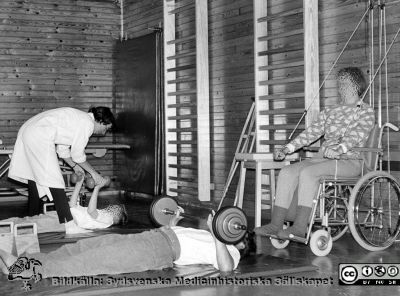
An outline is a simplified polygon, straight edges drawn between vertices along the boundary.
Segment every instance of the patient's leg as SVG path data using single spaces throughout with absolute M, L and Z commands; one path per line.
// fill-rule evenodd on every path
M 279 231 L 283 228 L 283 224 L 287 215 L 287 211 L 290 205 L 294 195 L 296 189 L 299 182 L 299 174 L 302 169 L 311 165 L 312 165 L 311 160 L 306 160 L 284 167 L 279 173 L 276 193 L 275 202 L 272 213 L 271 221 L 270 223 L 254 229 L 255 233 L 261 235 L 269 236 L 273 235 L 277 235 Z
M 274 205 L 277 206 L 288 209 L 289 208 L 294 195 L 295 190 L 299 184 L 299 180 L 300 172 L 307 167 L 315 165 L 314 164 L 319 161 L 310 159 L 309 160 L 305 160 L 285 167 L 279 172 L 276 193 L 275 201 Z
M 307 207 L 312 207 L 312 202 L 318 191 L 319 179 L 323 176 L 328 176 L 335 177 L 335 172 L 337 177 L 358 177 L 361 172 L 361 162 L 358 160 L 328 160 L 324 159 L 326 160 L 313 164 L 312 166 L 302 169 L 299 177 L 298 204 L 299 205 Z
M 317 194 L 319 183 L 321 176 L 328 176 L 345 177 L 357 177 L 361 172 L 361 163 L 357 160 L 329 160 L 325 159 L 319 162 L 315 162 L 310 166 L 302 168 L 299 175 L 298 206 L 296 212 L 296 217 L 292 226 L 285 230 L 281 231 L 278 235 L 281 239 L 286 239 L 292 236 L 305 237 L 308 223 L 312 208 L 313 200 Z
M 174 255 L 173 250 L 164 234 L 159 231 L 152 230 L 141 233 L 124 235 L 112 234 L 91 238 L 83 239 L 76 243 L 72 244 L 67 244 L 55 251 L 45 254 L 43 253 L 31 254 L 32 257 L 38 260 L 42 263 L 42 273 L 43 277 L 61 276 L 79 276 L 105 274 L 116 274 L 161 269 L 173 266 Z

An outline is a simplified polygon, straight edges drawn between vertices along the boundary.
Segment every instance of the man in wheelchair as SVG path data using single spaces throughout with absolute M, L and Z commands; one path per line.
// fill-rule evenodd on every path
M 275 152 L 275 158 L 282 161 L 286 155 L 311 144 L 323 136 L 325 140 L 315 157 L 288 166 L 282 169 L 279 175 L 278 180 L 274 207 L 270 223 L 256 228 L 255 232 L 260 235 L 273 236 L 283 240 L 295 238 L 305 238 L 309 219 L 311 213 L 313 200 L 318 190 L 320 176 L 332 175 L 339 177 L 356 177 L 361 174 L 363 163 L 359 152 L 352 148 L 363 147 L 366 142 L 375 122 L 374 111 L 368 104 L 364 104 L 360 99 L 366 89 L 366 82 L 361 70 L 354 67 L 350 67 L 339 70 L 337 77 L 340 100 L 339 105 L 327 107 L 319 114 L 317 119 L 304 131 L 288 144 Z M 293 226 L 283 230 L 283 225 L 296 189 L 298 189 L 298 201 Z

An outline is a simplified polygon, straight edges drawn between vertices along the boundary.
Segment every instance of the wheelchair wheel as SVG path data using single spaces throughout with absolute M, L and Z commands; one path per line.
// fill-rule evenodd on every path
M 287 247 L 290 242 L 290 240 L 284 240 L 273 238 L 271 236 L 270 240 L 272 245 L 277 249 L 283 249 Z
M 400 187 L 396 179 L 386 172 L 380 171 L 373 171 L 363 176 L 357 183 L 353 189 L 349 200 L 348 217 L 349 227 L 352 234 L 357 243 L 364 248 L 371 251 L 378 251 L 383 250 L 391 246 L 394 242 L 400 231 Z
M 287 247 L 290 242 L 290 240 L 284 240 L 277 238 L 270 237 L 271 244 L 277 249 L 283 249 Z M 288 228 L 288 224 L 284 224 L 283 227 L 283 229 L 287 229 Z
M 327 231 L 323 229 L 319 229 L 311 234 L 309 245 L 311 249 L 312 252 L 317 256 L 325 256 L 329 254 L 332 248 L 333 242 L 332 238 Z
M 337 226 L 331 227 L 331 234 L 333 242 L 339 239 L 348 231 L 349 227 L 346 225 L 342 225 L 344 226 Z

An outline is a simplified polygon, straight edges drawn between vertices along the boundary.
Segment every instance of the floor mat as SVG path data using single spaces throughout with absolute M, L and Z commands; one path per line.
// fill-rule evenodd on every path
M 42 233 L 38 234 L 38 238 L 41 246 L 52 244 L 58 244 L 58 246 L 65 243 L 72 243 L 76 242 L 81 239 L 102 235 L 114 233 L 123 234 L 138 233 L 142 232 L 148 228 L 108 228 L 106 229 L 94 230 L 88 233 L 68 235 L 63 232 L 52 232 Z
M 128 293 L 134 291 L 176 287 L 183 286 L 206 286 L 225 285 L 231 283 L 226 279 L 235 278 L 241 280 L 247 280 L 251 278 L 269 278 L 297 273 L 311 272 L 317 270 L 317 267 L 311 265 L 271 256 L 257 255 L 246 258 L 241 262 L 237 270 L 232 274 L 220 276 L 220 272 L 216 271 L 212 266 L 199 265 L 185 266 L 177 266 L 166 270 L 114 275 L 109 275 L 85 277 L 70 277 L 62 278 L 44 279 L 36 283 L 32 280 L 29 282 L 31 290 L 23 294 L 25 295 L 113 295 L 119 293 Z M 4 275 L 0 277 L 0 294 L 5 295 L 20 295 L 24 287 L 23 281 L 8 281 Z

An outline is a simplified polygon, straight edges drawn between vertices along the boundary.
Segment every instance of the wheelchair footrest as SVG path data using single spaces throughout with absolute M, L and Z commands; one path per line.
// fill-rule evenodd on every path
M 285 240 L 280 238 L 276 235 L 268 235 L 267 237 L 279 240 L 283 241 Z
M 306 244 L 307 244 L 308 241 L 307 238 L 303 237 L 294 236 L 294 235 L 290 237 L 289 240 L 291 241 L 300 242 Z
M 294 236 L 288 239 L 290 241 L 300 242 L 306 244 L 307 244 L 307 239 L 302 237 Z M 279 237 L 276 235 L 271 235 L 268 237 L 275 239 L 283 241 L 287 240 L 285 239 L 283 239 Z

